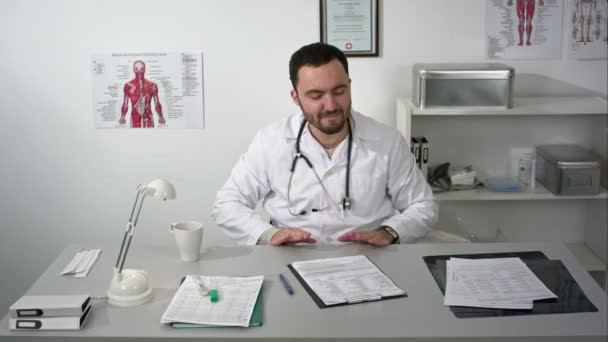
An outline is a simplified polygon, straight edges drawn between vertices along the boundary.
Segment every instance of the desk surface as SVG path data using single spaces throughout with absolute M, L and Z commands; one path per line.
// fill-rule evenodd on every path
M 133 245 L 126 263 L 127 267 L 146 269 L 150 274 L 154 297 L 150 303 L 130 308 L 111 307 L 104 301 L 94 301 L 93 312 L 81 331 L 8 331 L 8 314 L 0 324 L 0 341 L 11 341 L 20 336 L 25 340 L 43 339 L 60 341 L 73 340 L 155 340 L 177 339 L 237 341 L 242 339 L 266 341 L 294 338 L 300 341 L 313 340 L 346 340 L 469 341 L 473 339 L 499 341 L 607 341 L 607 296 L 564 246 L 557 243 L 497 243 L 493 244 L 473 244 L 395 245 L 384 248 L 375 248 L 365 245 L 272 247 L 268 246 L 244 247 L 207 247 L 202 250 L 201 261 L 190 263 L 180 262 L 174 245 L 152 246 Z M 421 258 L 426 255 L 519 251 L 541 250 L 549 259 L 561 259 L 598 311 L 593 313 L 561 314 L 461 319 L 455 317 L 448 307 L 442 306 L 443 296 Z M 210 275 L 245 276 L 264 275 L 264 323 L 262 327 L 242 328 L 174 329 L 160 323 L 160 318 L 177 288 L 180 277 L 188 273 Z M 285 265 L 290 262 L 358 254 L 365 254 L 399 286 L 408 293 L 406 298 L 323 309 L 319 309 Z M 26 293 L 31 295 L 88 293 L 94 296 L 104 296 L 111 278 L 112 266 L 117 255 L 116 246 L 92 246 L 71 246 L 65 249 Z M 81 247 L 102 249 L 102 255 L 87 278 L 62 277 L 59 273 Z M 294 287 L 295 295 L 289 296 L 278 279 L 278 272 L 284 273 Z

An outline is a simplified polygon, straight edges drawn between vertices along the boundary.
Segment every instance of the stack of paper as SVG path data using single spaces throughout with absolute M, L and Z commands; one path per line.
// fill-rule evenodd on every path
M 261 317 L 253 317 L 254 309 L 261 315 L 261 299 L 259 297 L 264 276 L 244 277 L 210 277 L 200 276 L 199 278 L 206 284 L 213 283 L 219 294 L 219 301 L 213 303 L 208 296 L 204 296 L 200 293 L 198 285 L 192 275 L 188 275 L 178 289 L 171 302 L 162 316 L 161 323 L 170 323 L 175 327 L 201 327 L 224 326 L 238 326 L 247 327 L 251 325 L 261 325 Z
M 473 259 L 450 258 L 446 265 L 446 285 L 444 301 L 444 305 L 510 309 L 532 309 L 534 300 L 539 300 L 558 297 L 548 289 L 525 264 L 520 258 Z
M 66 267 L 60 274 L 63 275 L 72 275 L 75 277 L 86 277 L 90 271 L 97 260 L 101 251 L 100 249 L 94 249 L 92 250 L 88 250 L 82 251 L 77 253 L 71 261 Z

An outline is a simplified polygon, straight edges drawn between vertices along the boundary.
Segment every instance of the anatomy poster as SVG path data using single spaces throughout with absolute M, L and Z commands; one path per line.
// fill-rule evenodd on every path
M 486 29 L 488 58 L 493 59 L 557 59 L 561 57 L 561 45 L 563 6 L 562 0 L 486 0 Z
M 92 58 L 93 105 L 95 128 L 204 128 L 203 77 L 202 51 L 192 52 L 121 53 L 96 54 Z
M 565 9 L 565 16 L 568 23 L 568 30 L 564 32 L 567 36 L 568 45 L 567 54 L 569 59 L 599 59 L 608 57 L 608 0 L 566 0 Z

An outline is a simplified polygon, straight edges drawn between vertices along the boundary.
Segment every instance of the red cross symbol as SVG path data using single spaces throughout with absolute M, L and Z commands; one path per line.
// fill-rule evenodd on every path
M 346 51 L 347 50 L 351 50 L 352 48 L 352 43 L 349 42 L 345 44 Z

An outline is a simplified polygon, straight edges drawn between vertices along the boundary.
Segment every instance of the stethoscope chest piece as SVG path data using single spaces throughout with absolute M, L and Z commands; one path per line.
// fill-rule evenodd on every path
M 350 210 L 351 208 L 351 201 L 349 197 L 347 197 L 343 199 L 343 201 L 342 205 L 344 210 Z

